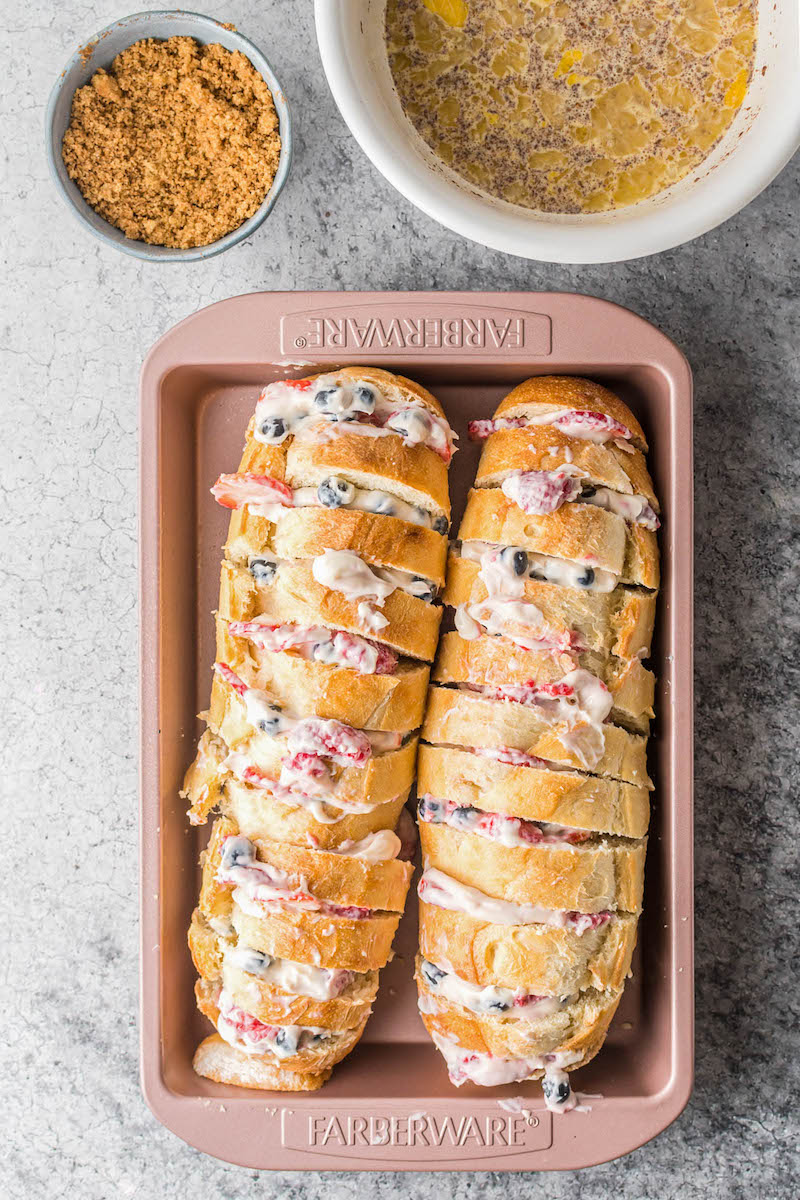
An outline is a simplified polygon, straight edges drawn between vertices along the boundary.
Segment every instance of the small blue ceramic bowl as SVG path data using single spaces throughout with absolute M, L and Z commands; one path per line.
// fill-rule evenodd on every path
M 268 62 L 259 49 L 248 39 L 209 17 L 180 10 L 161 10 L 139 13 L 117 21 L 94 36 L 88 44 L 74 54 L 52 90 L 46 114 L 46 151 L 51 175 L 58 189 L 70 208 L 87 229 L 102 241 L 138 258 L 157 261 L 185 262 L 213 257 L 251 235 L 269 215 L 288 177 L 292 153 L 291 120 L 285 96 Z M 279 121 L 281 148 L 278 170 L 268 193 L 257 212 L 237 228 L 211 244 L 189 249 L 179 249 L 153 245 L 129 238 L 97 214 L 85 200 L 65 169 L 61 152 L 62 140 L 69 123 L 73 96 L 77 88 L 85 85 L 99 67 L 107 68 L 118 53 L 144 38 L 164 39 L 187 34 L 202 44 L 217 43 L 232 51 L 241 51 L 263 78 L 271 91 Z

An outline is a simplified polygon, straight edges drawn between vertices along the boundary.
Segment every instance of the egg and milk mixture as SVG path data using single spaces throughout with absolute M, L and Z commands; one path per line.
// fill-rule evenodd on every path
M 456 173 L 488 194 L 535 210 L 562 213 L 592 213 L 629 205 L 664 190 L 699 165 L 725 133 L 745 99 L 753 67 L 757 0 L 387 0 L 385 24 L 390 67 L 404 112 L 427 144 Z

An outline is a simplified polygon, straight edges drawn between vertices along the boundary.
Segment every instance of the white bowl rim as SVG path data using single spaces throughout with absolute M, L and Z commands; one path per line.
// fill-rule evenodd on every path
M 583 217 L 552 219 L 551 214 L 516 215 L 512 206 L 488 208 L 488 202 L 460 187 L 425 165 L 417 153 L 398 154 L 390 148 L 378 122 L 361 97 L 357 64 L 345 53 L 345 27 L 349 5 L 315 0 L 315 22 L 321 59 L 333 97 L 351 133 L 378 170 L 405 197 L 433 219 L 461 235 L 490 248 L 524 258 L 553 263 L 582 264 L 624 261 L 665 251 L 710 231 L 746 206 L 772 181 L 800 146 L 800 92 L 787 92 L 784 121 L 772 123 L 768 136 L 755 140 L 748 150 L 749 171 L 727 170 L 736 153 L 715 168 L 712 187 L 710 174 L 666 205 L 637 214 L 634 207 L 613 211 L 623 215 L 589 226 Z
M 75 217 L 90 234 L 105 244 L 139 259 L 163 263 L 197 261 L 211 258 L 244 240 L 258 229 L 272 210 L 288 178 L 293 154 L 293 143 L 291 115 L 284 91 L 268 60 L 259 47 L 237 29 L 230 30 L 218 19 L 183 9 L 145 10 L 117 19 L 84 41 L 74 53 L 58 76 L 51 90 L 45 114 L 45 146 L 50 176 L 58 191 Z M 61 170 L 61 141 L 57 147 L 53 129 L 55 110 L 69 74 L 83 59 L 84 48 L 100 43 L 106 35 L 139 22 L 143 27 L 151 20 L 177 18 L 195 23 L 211 32 L 222 28 L 227 36 L 239 42 L 242 50 L 269 86 L 279 121 L 281 148 L 278 169 L 268 192 L 258 210 L 241 225 L 219 239 L 204 246 L 183 249 L 149 244 L 128 237 L 92 209 L 79 193 L 75 195 L 67 186 Z M 102 226 L 96 227 L 85 210 L 89 210 Z M 149 36 L 143 30 L 136 40 Z

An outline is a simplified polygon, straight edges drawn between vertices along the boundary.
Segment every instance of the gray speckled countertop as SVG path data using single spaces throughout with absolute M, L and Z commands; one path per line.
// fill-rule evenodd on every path
M 557 268 L 506 257 L 462 241 L 417 212 L 383 181 L 348 135 L 330 99 L 314 43 L 310 0 L 218 3 L 213 15 L 234 22 L 267 51 L 288 93 L 297 121 L 296 159 L 288 186 L 267 226 L 252 240 L 208 263 L 177 267 L 143 264 L 100 246 L 80 229 L 53 192 L 42 151 L 43 111 L 49 89 L 70 51 L 120 13 L 120 5 L 34 0 L 4 17 L 14 41 L 3 80 L 4 150 L 11 169 L 3 184 L 4 265 L 11 283 L 3 298 L 3 468 L 4 714 L 5 876 L 14 903 L 5 920 L 0 1132 L 0 1193 L 16 1198 L 308 1197 L 335 1200 L 365 1188 L 379 1196 L 523 1197 L 712 1197 L 787 1200 L 798 1195 L 798 1009 L 792 965 L 798 942 L 796 888 L 790 876 L 798 842 L 798 415 L 800 411 L 798 213 L 798 158 L 745 212 L 691 245 L 652 259 L 607 267 Z M 695 370 L 697 488 L 697 1082 L 689 1107 L 669 1131 L 623 1160 L 581 1173 L 554 1175 L 260 1175 L 205 1158 L 160 1127 L 141 1100 L 137 1072 L 137 618 L 136 585 L 137 374 L 144 352 L 171 324 L 211 301 L 255 289 L 362 288 L 574 289 L 619 301 L 655 322 L 683 348 Z

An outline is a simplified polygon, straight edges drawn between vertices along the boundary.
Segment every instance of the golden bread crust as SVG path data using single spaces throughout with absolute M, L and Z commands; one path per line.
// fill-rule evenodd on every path
M 417 790 L 420 794 L 511 816 L 630 838 L 641 838 L 646 834 L 649 820 L 649 793 L 646 788 L 572 771 L 556 771 L 501 763 L 466 750 L 422 744 L 419 753 Z
M 416 977 L 420 995 L 425 997 L 423 1008 L 436 1010 L 422 1013 L 428 1031 L 455 1039 L 464 1049 L 500 1057 L 521 1058 L 548 1054 L 557 1050 L 581 1053 L 581 1061 L 568 1069 L 575 1069 L 585 1061 L 584 1055 L 588 1052 L 594 1055 L 602 1042 L 622 996 L 621 989 L 609 989 L 603 992 L 590 989 L 556 1013 L 540 1019 L 476 1013 L 431 992 L 420 973 L 418 964 Z
M 215 1082 L 258 1090 L 285 1092 L 313 1091 L 318 1089 L 330 1078 L 331 1068 L 316 1073 L 291 1071 L 278 1066 L 274 1057 L 252 1056 L 237 1050 L 226 1043 L 217 1033 L 208 1037 L 198 1046 L 193 1059 L 193 1068 L 196 1073 Z
M 308 560 L 284 564 L 270 585 L 259 587 L 249 571 L 228 562 L 222 563 L 219 608 L 220 615 L 229 620 L 248 621 L 263 617 L 273 624 L 323 625 L 368 637 L 375 637 L 375 633 L 365 625 L 358 613 L 358 601 L 348 601 L 341 592 L 327 588 L 314 579 Z M 379 631 L 378 640 L 409 657 L 431 662 L 435 654 L 442 609 L 396 588 L 387 598 L 381 610 L 389 624 Z
M 649 655 L 655 619 L 656 593 L 619 586 L 609 593 L 575 589 L 529 579 L 524 583 L 524 599 L 534 604 L 541 611 L 544 625 L 555 632 L 575 633 L 585 647 L 601 654 L 613 655 L 622 659 L 645 658 Z M 451 552 L 444 602 L 452 607 L 482 601 L 488 596 L 485 586 L 479 578 L 479 565 Z
M 339 474 L 361 487 L 361 480 L 372 479 L 370 486 L 415 503 L 437 515 L 450 516 L 450 507 L 447 466 L 441 457 L 423 445 L 405 446 L 401 439 L 393 436 L 371 438 L 343 433 L 328 441 L 313 441 L 293 438 L 287 453 L 285 479 L 293 487 L 313 485 L 331 474 Z
M 413 781 L 417 739 L 413 735 L 397 749 L 373 754 L 363 766 L 335 767 L 335 790 L 330 794 L 333 805 L 337 798 L 348 803 L 384 803 L 408 791 Z M 204 715 L 211 730 L 234 752 L 246 747 L 251 761 L 271 779 L 277 781 L 281 772 L 281 761 L 286 752 L 285 740 L 257 732 L 247 719 L 245 707 L 235 690 L 217 674 L 212 687 L 210 710 Z
M 374 863 L 348 855 L 278 843 L 266 838 L 252 838 L 258 861 L 272 865 L 289 876 L 292 885 L 320 900 L 344 906 L 356 906 L 378 911 L 402 914 L 413 869 L 412 864 L 395 859 Z M 205 915 L 219 902 L 223 904 L 223 918 L 230 910 L 230 900 L 234 885 L 221 882 L 216 878 L 225 838 L 239 834 L 238 826 L 228 817 L 221 817 L 215 823 L 203 863 L 203 879 L 200 906 Z M 224 912 L 226 895 L 229 901 Z
M 279 911 L 260 919 L 244 913 L 234 904 L 230 918 L 239 938 L 249 946 L 274 956 L 323 967 L 347 969 L 359 972 L 382 969 L 392 956 L 392 943 L 400 918 L 400 913 L 378 913 L 370 919 L 335 917 L 325 914 Z
M 410 732 L 422 724 L 429 672 L 427 665 L 417 662 L 400 661 L 394 674 L 364 674 L 356 670 L 308 660 L 289 652 L 272 652 L 260 650 L 245 638 L 231 635 L 227 620 L 217 617 L 217 660 L 226 663 L 250 687 L 268 692 L 281 707 L 291 712 L 317 715 L 326 719 L 336 719 L 359 729 Z
M 331 817 L 340 816 L 334 821 L 321 823 L 314 818 L 313 811 L 303 807 L 290 807 L 263 789 L 250 787 L 236 780 L 228 779 L 220 807 L 222 812 L 235 820 L 244 836 L 252 838 L 267 830 L 276 842 L 307 847 L 311 842 L 321 850 L 334 849 L 346 840 L 357 841 L 371 833 L 384 829 L 394 829 L 407 797 L 407 792 L 375 806 L 369 812 L 340 815 L 342 811 L 329 804 L 325 810 Z
M 515 546 L 552 557 L 608 571 L 619 577 L 621 583 L 657 589 L 659 584 L 659 561 L 656 534 L 642 526 L 629 524 L 620 516 L 597 506 L 575 502 L 565 504 L 554 512 L 542 515 L 528 514 L 498 488 L 486 488 L 471 490 L 459 532 L 461 541 L 484 541 L 503 546 Z
M 282 559 L 307 561 L 322 554 L 327 550 L 351 551 L 371 565 L 406 571 L 430 580 L 438 587 L 443 586 L 447 552 L 447 539 L 430 529 L 392 517 L 353 510 L 310 506 L 288 509 L 277 524 L 255 515 L 247 507 L 233 511 L 225 549 L 228 559 L 240 565 L 247 565 L 251 558 L 272 555 Z
M 452 630 L 442 635 L 432 676 L 433 682 L 444 684 L 465 683 L 488 687 L 523 686 L 532 682 L 540 685 L 555 683 L 576 669 L 584 669 L 603 681 L 611 693 L 614 704 L 610 717 L 639 732 L 647 732 L 653 712 L 655 677 L 638 659 L 623 660 L 605 657 L 591 652 L 564 652 L 523 650 L 500 637 L 482 637 L 468 641 Z
M 540 925 L 510 926 L 478 920 L 464 913 L 439 908 L 420 901 L 420 951 L 427 959 L 446 968 L 448 964 L 457 975 L 480 986 L 496 984 L 510 988 L 523 987 L 537 995 L 567 995 L 593 986 L 599 990 L 622 987 L 627 976 L 636 942 L 637 920 L 633 914 L 618 914 L 603 926 L 578 934 L 573 930 Z
M 595 382 L 584 378 L 563 376 L 539 376 L 527 379 L 515 387 L 502 401 L 494 413 L 495 418 L 539 414 L 550 410 L 569 409 L 598 412 L 626 425 L 633 435 L 633 445 L 646 452 L 648 448 L 642 427 L 630 409 L 615 393 Z
M 483 449 L 475 481 L 475 487 L 499 487 L 507 476 L 519 472 L 556 470 L 565 463 L 579 470 L 582 476 L 596 486 L 604 486 L 626 495 L 642 495 L 657 513 L 660 509 L 642 451 L 624 452 L 612 442 L 600 444 L 572 437 L 553 427 L 545 425 L 499 430 L 488 438 Z
M 533 707 L 511 701 L 488 700 L 477 694 L 432 685 L 422 735 L 424 742 L 464 747 L 511 748 L 540 759 L 579 770 L 585 769 L 585 765 L 567 740 L 567 725 L 549 725 Z M 651 787 L 646 762 L 646 738 L 606 723 L 602 727 L 604 742 L 603 756 L 590 768 L 592 773 L 640 786 Z
M 378 987 L 378 974 L 375 970 L 356 975 L 339 995 L 327 1000 L 318 1000 L 311 997 L 289 993 L 235 966 L 224 958 L 225 951 L 236 947 L 234 937 L 227 939 L 220 936 L 206 922 L 199 911 L 195 909 L 189 931 L 189 944 L 194 964 L 201 978 L 211 984 L 224 986 L 235 1004 L 267 1024 L 313 1026 L 337 1030 L 355 1028 L 367 1017 Z
M 280 1057 L 267 1051 L 257 1056 L 264 1061 L 270 1062 L 281 1070 L 302 1073 L 309 1072 L 314 1073 L 328 1069 L 343 1059 L 354 1047 L 360 1038 L 369 1015 L 369 1008 L 362 1012 L 360 1023 L 352 1028 L 334 1031 L 337 1036 L 289 1056 Z M 219 1009 L 217 1000 L 219 985 L 200 978 L 195 985 L 195 995 L 198 1008 L 216 1028 L 219 1015 Z M 275 1024 L 287 1025 L 291 1023 L 284 1020 Z
M 646 842 L 607 841 L 570 846 L 549 844 L 506 846 L 500 841 L 439 824 L 420 821 L 419 828 L 424 862 L 458 881 L 495 898 L 520 905 L 530 904 L 560 911 L 591 913 L 607 911 L 639 912 L 641 906 Z
M 374 832 L 395 828 L 407 796 L 407 791 L 381 802 L 370 797 L 369 803 L 375 805 L 367 811 L 350 813 L 331 803 L 322 803 L 319 809 L 290 804 L 278 799 L 267 789 L 250 785 L 231 775 L 223 765 L 229 748 L 208 729 L 199 743 L 197 758 L 186 773 L 182 795 L 190 801 L 189 817 L 194 825 L 205 824 L 210 811 L 215 808 L 232 820 L 246 837 L 256 837 L 268 830 L 275 841 L 304 846 L 312 844 L 322 849 L 335 848 L 345 840 L 357 841 Z

